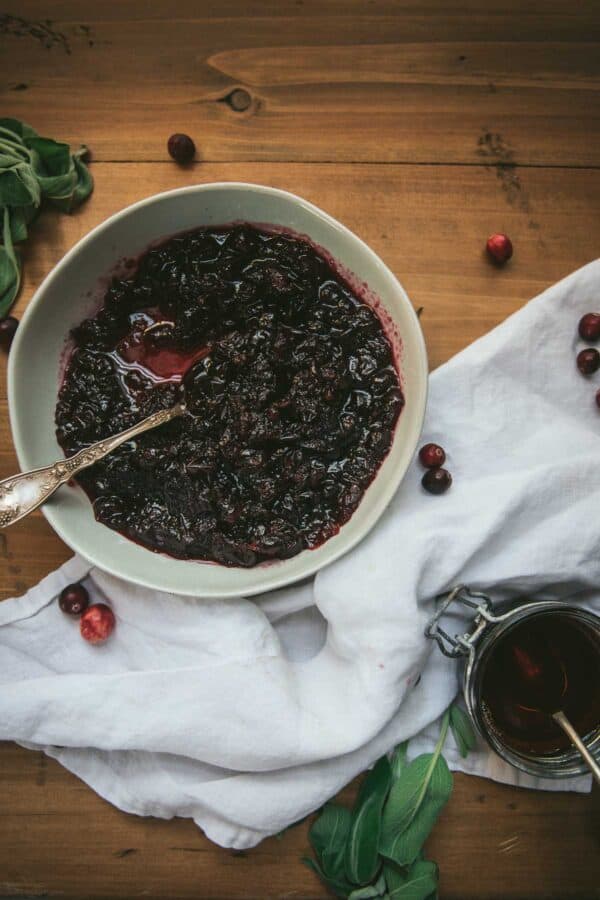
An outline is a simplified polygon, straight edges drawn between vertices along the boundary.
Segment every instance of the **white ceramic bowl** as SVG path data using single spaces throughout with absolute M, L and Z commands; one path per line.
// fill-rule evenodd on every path
M 376 522 L 401 482 L 416 448 L 423 421 L 427 387 L 427 359 L 421 328 L 407 295 L 393 274 L 370 248 L 353 233 L 318 208 L 293 194 L 267 187 L 242 183 L 215 183 L 188 187 L 156 195 L 126 208 L 95 228 L 66 254 L 37 290 L 22 320 L 9 357 L 9 404 L 12 432 L 21 469 L 33 469 L 62 457 L 55 435 L 54 417 L 61 356 L 69 330 L 90 312 L 90 292 L 121 258 L 137 255 L 156 239 L 194 227 L 241 221 L 275 224 L 306 235 L 327 251 L 380 299 L 383 317 L 389 317 L 401 339 L 400 364 L 406 403 L 398 422 L 390 452 L 353 516 L 340 532 L 315 550 L 308 550 L 288 560 L 269 563 L 251 569 L 231 568 L 194 561 L 178 560 L 143 548 L 94 520 L 91 503 L 80 488 L 65 486 L 43 507 L 44 514 L 59 536 L 72 548 L 100 568 L 141 585 L 198 597 L 221 597 L 256 594 L 306 577 L 350 550 Z

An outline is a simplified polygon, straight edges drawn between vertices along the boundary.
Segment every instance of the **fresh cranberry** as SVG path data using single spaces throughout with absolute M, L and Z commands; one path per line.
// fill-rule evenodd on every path
M 594 313 L 587 313 L 580 319 L 578 328 L 580 337 L 584 340 L 589 341 L 597 341 L 600 337 L 600 314 Z
M 188 135 L 180 133 L 176 133 L 171 135 L 168 141 L 168 152 L 173 159 L 180 164 L 185 164 L 191 162 L 195 154 L 195 145 L 193 141 Z
M 511 241 L 506 234 L 498 233 L 490 236 L 487 241 L 486 248 L 489 255 L 498 263 L 502 264 L 508 261 L 513 256 L 513 247 Z
M 59 605 L 62 611 L 67 614 L 73 616 L 80 616 L 89 605 L 89 595 L 85 587 L 78 583 L 66 585 L 60 594 L 59 599 Z
M 419 459 L 422 465 L 427 468 L 434 468 L 442 466 L 446 459 L 446 455 L 444 449 L 440 446 L 434 443 L 427 443 L 419 450 Z
M 596 348 L 586 348 L 581 350 L 577 356 L 577 366 L 582 375 L 588 376 L 595 373 L 600 366 L 600 354 Z
M 10 316 L 0 320 L 0 345 L 7 353 L 10 348 L 13 339 L 16 333 L 19 323 L 17 319 L 11 316 Z
M 442 494 L 452 485 L 452 477 L 446 469 L 442 468 L 430 468 L 424 475 L 421 483 L 425 490 L 432 494 Z
M 114 614 L 110 607 L 105 604 L 97 603 L 88 607 L 81 617 L 80 624 L 80 629 L 82 637 L 89 642 L 94 644 L 104 642 L 114 630 L 116 622 Z

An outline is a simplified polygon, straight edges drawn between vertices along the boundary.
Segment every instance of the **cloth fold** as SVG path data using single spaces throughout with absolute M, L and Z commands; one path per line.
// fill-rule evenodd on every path
M 457 667 L 424 638 L 424 627 L 433 610 L 433 598 L 459 581 L 503 599 L 532 594 L 575 599 L 600 613 L 600 531 L 594 527 L 600 480 L 600 434 L 593 379 L 582 378 L 575 366 L 577 321 L 583 313 L 595 308 L 600 294 L 600 260 L 562 280 L 432 374 L 423 439 L 444 444 L 455 483 L 445 496 L 428 496 L 419 485 L 422 471 L 415 461 L 381 521 L 357 548 L 309 581 L 254 599 L 202 600 L 149 591 L 104 573 L 75 557 L 24 596 L 0 603 L 0 738 L 43 749 L 121 809 L 142 815 L 192 817 L 213 841 L 242 849 L 304 817 L 398 742 L 412 737 L 411 753 L 427 749 L 435 741 L 436 720 L 458 691 Z M 61 614 L 55 598 L 65 584 L 83 578 L 94 600 L 109 600 L 117 617 L 117 630 L 106 644 L 92 647 L 78 637 L 78 623 Z M 581 790 L 590 786 L 587 777 L 555 782 L 530 778 L 504 764 L 484 746 L 462 761 L 448 738 L 447 758 L 453 767 L 526 786 Z

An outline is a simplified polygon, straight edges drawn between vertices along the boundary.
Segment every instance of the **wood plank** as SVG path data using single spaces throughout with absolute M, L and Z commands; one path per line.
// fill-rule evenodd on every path
M 190 8 L 185 3 L 165 20 L 120 18 L 119 4 L 107 4 L 103 19 L 86 23 L 71 19 L 40 28 L 37 18 L 0 20 L 0 51 L 4 63 L 0 77 L 0 101 L 4 113 L 28 120 L 43 133 L 92 146 L 96 160 L 165 160 L 165 141 L 172 130 L 191 132 L 204 161 L 255 161 L 259 160 L 482 163 L 482 148 L 498 161 L 534 165 L 600 166 L 600 117 L 596 116 L 600 78 L 600 18 L 578 21 L 578 29 L 553 27 L 553 9 L 539 8 L 532 27 L 506 29 L 506 18 L 485 16 L 485 26 L 467 8 L 458 18 L 412 7 L 407 16 L 393 15 L 386 4 L 381 15 L 341 15 L 321 15 L 315 28 L 314 7 L 301 16 L 293 5 L 281 6 L 289 15 L 179 18 Z M 237 87 L 249 94 L 244 110 L 235 110 L 226 100 Z M 42 17 L 42 4 L 27 3 L 31 15 Z M 62 2 L 64 16 L 80 7 Z M 23 4 L 13 2 L 7 9 L 16 15 Z
M 416 307 L 424 306 L 422 321 L 428 343 L 431 367 L 437 366 L 520 307 L 526 300 L 597 255 L 600 220 L 600 170 L 493 169 L 474 167 L 360 165 L 200 164 L 184 171 L 172 163 L 129 164 L 93 164 L 96 189 L 89 202 L 69 218 L 48 210 L 36 223 L 25 249 L 23 291 L 15 312 L 22 312 L 35 287 L 70 247 L 90 229 L 112 213 L 145 196 L 189 183 L 234 180 L 263 183 L 291 190 L 320 205 L 362 236 L 397 273 Z M 0 599 L 20 593 L 70 555 L 39 513 L 3 533 L 0 549 Z M 0 362 L 0 478 L 16 470 L 16 462 L 9 433 L 4 364 Z M 515 244 L 515 257 L 503 271 L 491 266 L 482 252 L 486 235 L 498 230 L 509 232 Z
M 100 85 L 89 97 L 83 90 L 75 105 L 54 106 L 55 92 L 69 93 L 67 81 L 46 80 L 39 74 L 26 92 L 0 91 L 0 101 L 5 112 L 29 122 L 40 132 L 75 144 L 87 143 L 97 161 L 167 160 L 166 141 L 172 131 L 183 131 L 193 136 L 202 161 L 278 161 L 467 163 L 479 165 L 487 161 L 511 164 L 600 166 L 600 119 L 589 118 L 597 95 L 587 90 L 525 88 L 482 85 L 378 85 L 376 91 L 368 85 L 302 85 L 252 88 L 236 79 L 198 89 L 180 84 L 164 91 L 147 82 L 137 90 L 133 108 L 122 99 L 126 91 L 113 84 Z M 249 96 L 247 109 L 236 113 L 224 99 L 241 87 Z M 320 100 L 314 107 L 315 90 Z M 112 128 L 104 126 L 109 116 Z
M 465 32 L 487 39 L 492 31 L 500 40 L 502 35 L 513 41 L 537 39 L 590 40 L 590 30 L 597 34 L 600 27 L 596 0 L 575 0 L 568 4 L 561 0 L 529 0 L 525 7 L 521 0 L 506 0 L 493 10 L 479 0 L 463 0 L 458 4 L 450 4 L 445 0 L 430 0 L 425 4 L 419 0 L 295 0 L 205 0 L 200 4 L 195 0 L 155 0 L 149 5 L 146 0 L 121 0 L 117 3 L 105 3 L 82 9 L 78 0 L 53 0 L 51 10 L 45 0 L 5 0 L 2 11 L 34 21 L 46 22 L 50 10 L 53 25 L 57 23 L 76 24 L 85 23 L 184 19 L 190 21 L 217 19 L 232 21 L 239 19 L 275 19 L 280 26 L 282 19 L 311 20 L 314 30 L 324 30 L 321 25 L 325 18 L 335 16 L 338 21 L 359 17 L 365 22 L 386 17 L 395 19 L 405 35 L 427 36 L 430 41 L 439 40 L 441 35 L 451 33 L 463 38 Z M 514 26 L 518 16 L 518 29 Z
M 290 47 L 273 47 L 268 54 L 261 48 L 222 51 L 210 57 L 207 63 L 235 80 L 244 81 L 253 86 L 274 86 L 286 84 L 326 84 L 339 83 L 394 84 L 416 82 L 467 84 L 474 83 L 517 86 L 530 86 L 532 82 L 541 82 L 543 86 L 561 88 L 572 85 L 584 89 L 598 87 L 600 68 L 597 43 L 589 42 L 496 42 L 492 44 L 457 41 L 428 44 L 426 53 L 424 43 L 364 44 L 360 46 Z M 465 55 L 456 55 L 459 49 Z
M 416 306 L 425 306 L 423 320 L 433 368 L 503 319 L 541 289 L 596 255 L 600 216 L 599 104 L 600 22 L 597 0 L 505 0 L 499 8 L 474 0 L 306 0 L 122 0 L 89 6 L 70 0 L 5 0 L 0 15 L 0 105 L 2 112 L 30 120 L 42 133 L 93 146 L 97 190 L 90 202 L 70 218 L 47 212 L 38 222 L 25 251 L 25 287 L 16 314 L 24 309 L 33 289 L 70 246 L 106 216 L 145 195 L 192 182 L 237 178 L 288 188 L 316 202 L 361 234 L 398 274 Z M 121 814 L 51 760 L 8 744 L 0 745 L 0 896 L 44 895 L 57 897 L 244 898 L 326 897 L 325 891 L 297 859 L 308 849 L 305 824 L 243 855 L 214 848 L 189 821 L 164 822 Z M 457 775 L 455 792 L 430 843 L 430 855 L 441 864 L 443 898 L 469 900 L 598 898 L 600 793 L 592 797 L 528 792 Z M 39 513 L 0 535 L 0 599 L 22 592 L 71 555 Z M 202 163 L 183 171 L 166 160 L 165 139 L 174 130 L 190 131 L 197 142 Z M 505 229 L 515 241 L 515 257 L 503 271 L 489 266 L 481 250 L 486 234 Z M 5 367 L 0 356 L 0 478 L 15 469 L 7 419 Z M 240 110 L 226 100 L 237 87 L 249 94 Z M 356 784 L 341 794 L 350 801 Z
M 144 819 L 119 812 L 88 789 L 81 781 L 43 754 L 0 743 L 0 896 L 28 895 L 96 900 L 140 896 L 155 900 L 270 898 L 324 898 L 329 896 L 312 873 L 299 862 L 308 852 L 307 823 L 296 827 L 248 852 L 227 851 L 210 844 L 191 821 Z M 455 791 L 426 850 L 440 865 L 443 900 L 504 900 L 508 897 L 546 900 L 597 897 L 598 876 L 597 841 L 600 807 L 600 791 L 592 796 L 535 792 L 509 788 L 476 778 L 455 775 Z M 352 802 L 357 781 L 339 795 L 342 802 Z

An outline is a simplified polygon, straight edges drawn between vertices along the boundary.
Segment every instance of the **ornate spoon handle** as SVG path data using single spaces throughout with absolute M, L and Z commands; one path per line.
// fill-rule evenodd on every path
M 552 717 L 556 722 L 565 732 L 573 744 L 579 752 L 590 769 L 594 778 L 599 785 L 600 783 L 600 767 L 589 749 L 583 741 L 574 727 L 563 711 L 558 711 L 552 714 Z
M 57 488 L 68 481 L 81 470 L 93 465 L 119 446 L 137 435 L 157 427 L 184 413 L 186 408 L 183 402 L 171 408 L 156 412 L 124 431 L 95 443 L 72 456 L 45 467 L 16 475 L 0 481 L 0 528 L 4 528 L 15 523 L 39 507 L 55 492 Z

